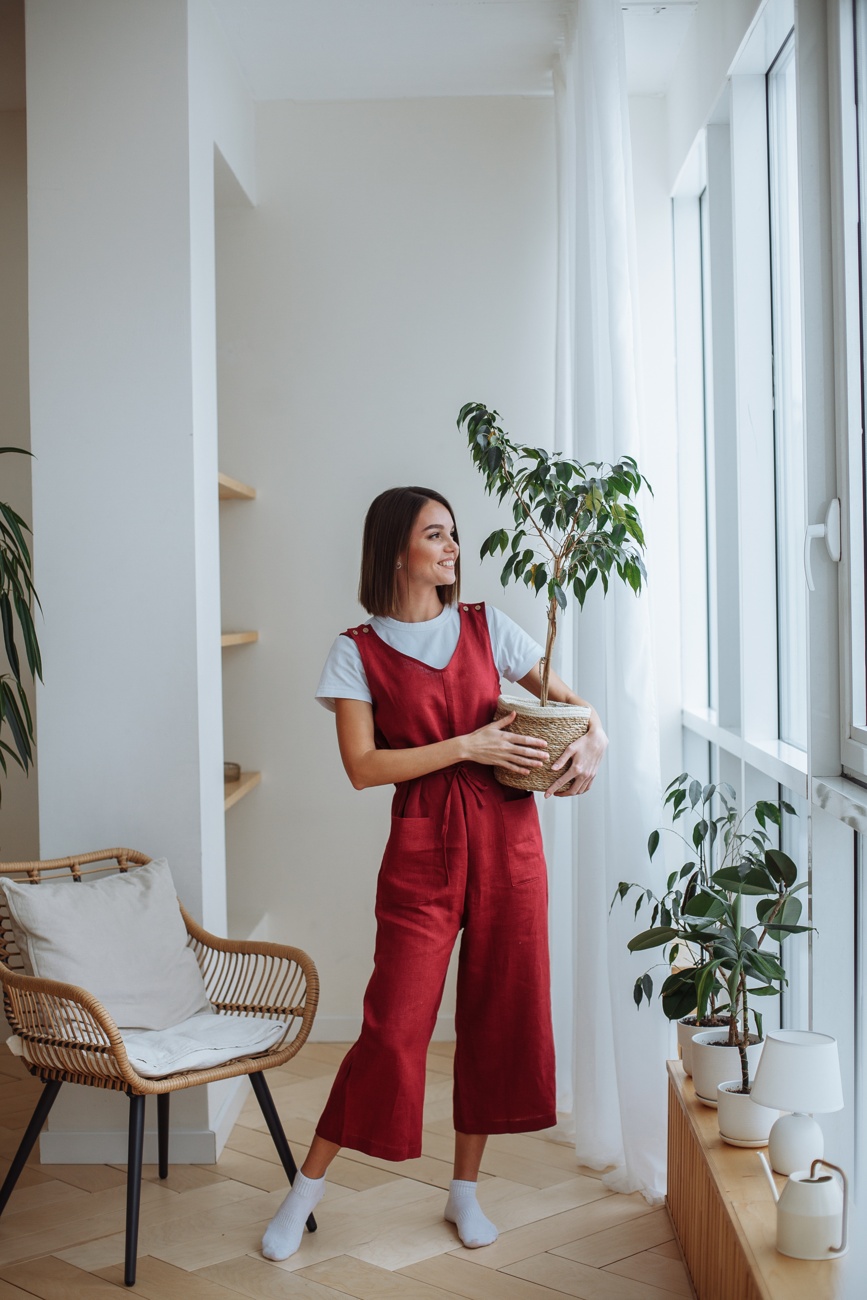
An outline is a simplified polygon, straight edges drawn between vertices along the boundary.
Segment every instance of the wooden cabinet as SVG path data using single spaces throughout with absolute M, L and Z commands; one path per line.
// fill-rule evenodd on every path
M 719 1134 L 716 1111 L 697 1101 L 691 1079 L 686 1076 L 680 1061 L 669 1061 L 668 1162 L 667 1206 L 698 1300 L 833 1300 L 853 1293 L 844 1290 L 840 1271 L 847 1261 L 805 1261 L 788 1258 L 775 1250 L 776 1208 L 755 1150 L 734 1148 L 723 1142 Z M 777 1177 L 778 1190 L 782 1190 L 786 1179 Z

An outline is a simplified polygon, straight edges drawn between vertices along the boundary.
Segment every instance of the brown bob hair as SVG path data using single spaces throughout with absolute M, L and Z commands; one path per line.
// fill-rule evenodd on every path
M 413 526 L 423 506 L 430 501 L 438 502 L 446 508 L 454 521 L 454 511 L 446 498 L 434 490 L 417 486 L 390 488 L 375 498 L 367 512 L 364 524 L 360 580 L 358 597 L 361 604 L 371 615 L 394 616 L 399 606 L 398 593 L 399 572 L 397 568 L 398 559 L 408 546 Z M 436 587 L 443 605 L 457 603 L 460 595 L 460 556 L 455 561 L 455 583 Z M 455 523 L 455 541 L 459 540 Z

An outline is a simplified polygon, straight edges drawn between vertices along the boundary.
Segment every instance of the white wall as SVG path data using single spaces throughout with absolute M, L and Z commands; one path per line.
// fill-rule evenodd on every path
M 684 39 L 666 97 L 669 141 L 669 186 L 673 184 L 699 132 L 704 126 L 725 85 L 729 69 L 736 54 L 762 5 L 762 0 L 699 0 L 696 12 Z
M 229 910 L 233 929 L 249 930 L 267 913 L 269 934 L 307 949 L 323 978 L 318 1037 L 349 1038 L 358 1031 L 363 989 L 372 968 L 375 878 L 387 831 L 390 789 L 353 791 L 339 762 L 332 717 L 311 698 L 333 636 L 366 616 L 355 601 L 362 520 L 369 501 L 384 487 L 414 482 L 435 487 L 453 499 L 464 550 L 466 596 L 497 602 L 542 639 L 545 609 L 521 592 L 500 588 L 495 564 L 477 562 L 479 544 L 500 516 L 486 496 L 454 420 L 462 402 L 481 399 L 495 406 L 518 439 L 545 444 L 551 439 L 555 308 L 555 191 L 553 101 L 515 98 L 259 106 L 257 125 L 257 209 L 220 209 L 218 224 L 218 284 L 220 447 L 222 468 L 258 487 L 256 503 L 224 505 L 222 519 L 223 627 L 259 628 L 260 643 L 224 654 L 226 757 L 263 771 L 263 784 L 227 814 Z M 451 983 L 442 1007 L 441 1032 L 449 1033 Z
M 123 843 L 169 858 L 182 899 L 208 927 L 223 932 L 226 917 L 222 777 L 213 212 L 215 141 L 245 179 L 252 174 L 252 109 L 205 0 L 169 0 L 121 7 L 109 0 L 27 0 L 31 411 L 36 465 L 33 482 L 36 576 L 45 611 L 45 685 L 39 692 L 40 853 L 45 857 Z M 125 1115 L 118 1098 L 82 1092 L 56 1106 L 41 1149 L 48 1160 L 123 1159 Z M 226 1095 L 196 1090 L 179 1100 L 174 1125 L 178 1159 L 215 1158 Z

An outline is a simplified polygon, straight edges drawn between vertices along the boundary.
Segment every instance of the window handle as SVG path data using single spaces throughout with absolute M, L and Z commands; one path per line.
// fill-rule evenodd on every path
M 805 531 L 804 554 L 804 565 L 808 591 L 815 591 L 811 565 L 811 544 L 814 539 L 824 538 L 828 554 L 832 561 L 839 562 L 841 558 L 841 529 L 840 500 L 834 497 L 829 504 L 824 523 L 809 525 Z

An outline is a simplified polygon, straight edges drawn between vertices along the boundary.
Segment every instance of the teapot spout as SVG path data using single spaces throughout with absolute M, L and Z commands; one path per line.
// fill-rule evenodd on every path
M 758 1151 L 758 1157 L 762 1164 L 766 1176 L 771 1188 L 775 1202 L 779 1202 L 779 1195 L 771 1169 L 763 1153 Z

